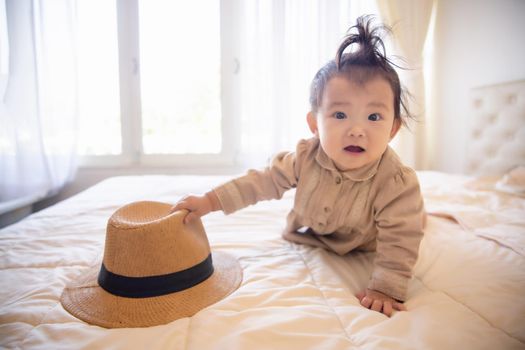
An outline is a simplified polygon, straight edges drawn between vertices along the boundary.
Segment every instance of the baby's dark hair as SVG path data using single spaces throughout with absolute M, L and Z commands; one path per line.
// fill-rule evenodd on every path
M 335 76 L 343 76 L 357 83 L 362 84 L 375 77 L 379 76 L 385 79 L 391 86 L 394 96 L 394 117 L 400 120 L 403 125 L 407 126 L 407 118 L 414 118 L 408 110 L 406 100 L 406 92 L 401 86 L 399 78 L 394 66 L 400 68 L 387 57 L 384 44 L 382 39 L 383 33 L 390 33 L 390 29 L 384 25 L 372 27 L 373 16 L 368 15 L 357 18 L 356 25 L 352 26 L 337 51 L 335 59 L 331 60 L 317 72 L 312 82 L 310 92 L 310 100 L 311 110 L 316 113 L 322 101 L 323 92 L 328 81 Z M 351 46 L 358 47 L 348 53 L 343 52 Z M 353 33 L 354 29 L 358 33 Z

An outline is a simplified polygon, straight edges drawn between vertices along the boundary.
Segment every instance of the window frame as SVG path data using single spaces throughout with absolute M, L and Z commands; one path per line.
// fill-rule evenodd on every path
M 180 168 L 224 168 L 236 166 L 237 150 L 240 144 L 240 131 L 237 127 L 239 118 L 239 109 L 234 102 L 235 96 L 239 91 L 238 75 L 240 66 L 238 58 L 239 47 L 238 43 L 239 27 L 238 5 L 239 0 L 220 0 L 221 60 L 221 153 L 214 154 L 144 154 L 142 148 L 140 67 L 139 32 L 139 0 L 116 0 L 119 73 L 120 115 L 121 123 L 122 153 L 117 155 L 87 155 L 79 157 L 79 168 L 124 168 L 128 167 L 139 168 L 152 168 L 167 167 L 175 169 Z

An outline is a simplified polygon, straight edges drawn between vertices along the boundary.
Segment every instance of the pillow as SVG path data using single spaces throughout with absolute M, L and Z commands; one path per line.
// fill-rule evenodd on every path
M 499 180 L 495 183 L 495 188 L 500 191 L 520 195 L 525 195 L 525 165 L 521 165 L 514 168 L 506 174 Z

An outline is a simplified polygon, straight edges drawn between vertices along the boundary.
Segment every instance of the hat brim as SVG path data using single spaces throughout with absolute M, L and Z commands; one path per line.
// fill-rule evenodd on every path
M 61 303 L 66 310 L 76 317 L 88 323 L 107 328 L 146 327 L 165 324 L 183 317 L 190 317 L 202 309 L 221 300 L 238 288 L 242 280 L 242 270 L 237 260 L 229 254 L 222 252 L 213 252 L 212 256 L 214 268 L 213 274 L 207 279 L 194 287 L 178 292 L 156 297 L 142 298 L 130 298 L 122 297 L 111 294 L 100 287 L 97 281 L 100 265 L 92 269 L 78 280 L 65 288 L 61 297 Z

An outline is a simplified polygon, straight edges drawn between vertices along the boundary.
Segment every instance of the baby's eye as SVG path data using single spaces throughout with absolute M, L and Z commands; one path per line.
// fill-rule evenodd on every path
M 378 113 L 374 113 L 368 116 L 368 120 L 373 121 L 378 121 L 382 118 L 381 117 Z
M 336 112 L 334 115 L 335 118 L 338 119 L 345 119 L 346 117 L 345 113 L 341 112 Z

